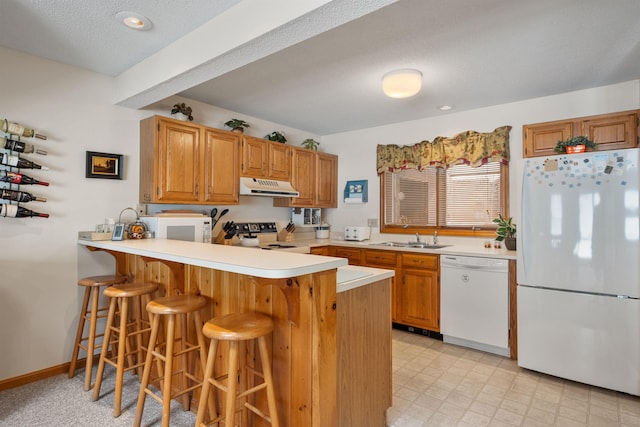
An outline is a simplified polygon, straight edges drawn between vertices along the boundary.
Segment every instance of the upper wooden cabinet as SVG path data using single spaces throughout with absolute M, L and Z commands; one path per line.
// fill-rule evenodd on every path
M 316 194 L 315 207 L 333 208 L 337 208 L 337 179 L 338 157 L 334 155 L 323 153 L 316 153 Z
M 227 204 L 231 205 L 239 203 L 240 138 L 237 133 L 211 129 L 206 129 L 204 140 L 204 181 L 205 187 L 204 202 L 214 204 Z
M 274 206 L 289 207 L 300 207 L 333 208 L 337 207 L 337 168 L 338 158 L 334 155 L 296 147 L 292 147 L 292 157 L 293 161 L 291 178 L 292 186 L 301 194 L 296 198 L 274 198 Z
M 258 178 L 263 178 L 287 181 L 291 179 L 291 146 L 277 142 L 249 136 L 244 136 L 242 146 L 242 159 L 241 172 L 242 176 Z
M 557 121 L 523 125 L 523 157 L 549 156 L 557 154 L 553 150 L 558 141 L 569 139 L 574 136 L 583 135 L 597 143 L 599 151 L 627 148 L 633 148 L 638 146 L 638 130 L 640 110 L 614 113 Z
M 240 138 L 237 134 L 158 116 L 154 116 L 140 121 L 140 201 L 144 203 L 197 204 L 211 203 L 224 204 L 237 204 L 239 200 L 239 176 L 238 167 Z

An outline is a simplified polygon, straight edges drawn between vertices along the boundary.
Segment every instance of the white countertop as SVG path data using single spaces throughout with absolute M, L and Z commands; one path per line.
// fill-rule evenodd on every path
M 394 276 L 395 272 L 390 270 L 349 265 L 347 266 L 338 268 L 337 273 L 337 287 L 336 292 L 340 293 L 346 291 L 384 279 L 389 278 Z
M 90 241 L 78 240 L 78 244 L 155 258 L 224 271 L 265 278 L 283 278 L 294 277 L 342 267 L 349 263 L 346 259 L 332 257 L 293 253 L 282 251 L 267 251 L 254 248 L 200 243 L 161 239 L 144 239 L 140 240 L 108 241 Z
M 311 247 L 325 246 L 329 245 L 391 251 L 421 253 L 426 253 L 450 255 L 471 256 L 515 260 L 517 252 L 505 249 L 484 248 L 482 244 L 470 245 L 464 245 L 456 244 L 439 249 L 416 248 L 404 247 L 393 247 L 377 245 L 375 244 L 391 240 L 390 239 L 382 240 L 367 240 L 362 242 L 324 239 L 318 239 L 316 240 L 298 240 L 291 242 L 297 245 L 308 245 Z
M 347 259 L 341 258 L 294 253 L 283 251 L 266 251 L 255 248 L 187 242 L 162 239 L 145 239 L 141 240 L 107 241 L 91 241 L 79 240 L 78 244 L 155 258 L 208 268 L 264 278 L 288 278 L 337 268 L 336 291 L 342 292 L 394 276 L 394 271 L 369 267 L 347 266 Z

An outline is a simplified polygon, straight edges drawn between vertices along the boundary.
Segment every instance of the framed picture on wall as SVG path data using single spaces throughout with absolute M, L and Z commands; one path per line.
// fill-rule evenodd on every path
M 118 179 L 122 181 L 123 161 L 123 155 L 88 151 L 86 153 L 86 178 Z

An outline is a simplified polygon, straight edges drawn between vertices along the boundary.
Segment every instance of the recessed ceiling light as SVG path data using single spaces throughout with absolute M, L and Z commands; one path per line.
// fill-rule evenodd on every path
M 454 106 L 446 105 L 441 105 L 443 106 L 439 106 L 438 109 L 442 111 L 448 111 L 454 108 L 452 107 Z
M 116 19 L 121 22 L 126 26 L 133 29 L 140 30 L 147 30 L 151 29 L 153 25 L 149 18 L 134 12 L 125 11 L 121 11 L 116 14 Z

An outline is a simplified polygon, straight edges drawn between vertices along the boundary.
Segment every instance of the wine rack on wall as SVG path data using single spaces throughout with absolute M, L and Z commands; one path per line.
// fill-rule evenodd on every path
M 24 205 L 30 202 L 46 202 L 46 198 L 34 195 L 29 191 L 24 190 L 25 186 L 36 185 L 49 186 L 49 182 L 41 181 L 31 176 L 23 173 L 24 170 L 45 171 L 49 169 L 37 163 L 29 158 L 30 154 L 47 155 L 46 151 L 38 148 L 33 144 L 24 141 L 23 138 L 36 138 L 46 141 L 47 137 L 31 129 L 4 119 L 0 121 L 0 217 L 37 217 L 48 218 L 50 214 L 38 212 Z

